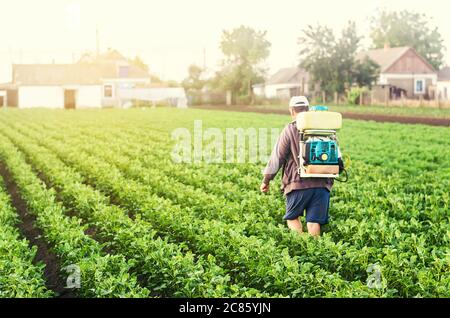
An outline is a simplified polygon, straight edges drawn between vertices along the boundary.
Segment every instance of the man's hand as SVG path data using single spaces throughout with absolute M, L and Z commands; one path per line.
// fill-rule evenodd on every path
M 263 182 L 260 187 L 260 191 L 263 193 L 267 193 L 269 190 L 269 184 L 267 184 Z

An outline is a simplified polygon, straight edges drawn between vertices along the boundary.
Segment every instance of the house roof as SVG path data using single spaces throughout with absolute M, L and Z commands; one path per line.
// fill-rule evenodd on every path
M 270 77 L 266 84 L 272 85 L 275 84 L 291 84 L 300 83 L 302 78 L 304 78 L 307 82 L 309 79 L 309 73 L 303 69 L 296 67 L 292 67 L 290 68 L 283 68 L 278 71 L 273 75 Z
M 125 57 L 116 50 L 109 49 L 107 52 L 97 55 L 89 52 L 84 54 L 77 63 L 73 64 L 13 64 L 13 85 L 63 85 L 72 84 L 89 85 L 102 83 L 102 79 L 117 79 L 122 78 L 145 79 L 150 78 L 149 73 L 138 66 L 129 63 Z M 121 72 L 120 67 L 127 67 L 129 69 Z
M 366 51 L 361 52 L 357 55 L 357 59 L 362 60 L 367 56 L 368 57 L 379 65 L 380 65 L 380 69 L 381 73 L 383 73 L 407 52 L 411 47 L 396 47 L 394 48 L 384 48 Z
M 78 84 L 85 85 L 100 84 L 103 79 L 115 79 L 120 78 L 116 65 L 113 63 L 80 63 L 76 64 L 13 64 L 13 83 L 20 85 L 57 85 Z M 127 78 L 149 78 L 148 73 L 138 67 L 130 64 Z
M 130 64 L 129 66 L 128 77 L 129 78 L 150 78 L 150 76 L 148 72 L 139 67 L 135 65 Z M 119 76 L 116 77 L 119 78 Z
M 412 51 L 434 72 L 434 67 L 424 58 L 413 49 L 415 48 L 407 47 L 397 47 L 391 48 L 387 47 L 389 48 L 384 48 L 366 51 L 361 52 L 357 54 L 356 58 L 360 60 L 364 59 L 366 56 L 377 63 L 380 67 L 380 72 L 383 73 L 385 72 L 406 53 L 411 50 Z
M 438 74 L 438 81 L 450 81 L 450 67 L 445 67 L 439 71 Z
M 95 53 L 89 52 L 84 53 L 79 60 L 78 63 L 106 63 L 123 61 L 127 61 L 127 59 L 121 54 L 116 50 L 112 50 L 110 49 L 104 53 L 97 55 Z
M 108 60 L 126 60 L 126 58 L 116 50 L 111 50 L 111 49 L 106 52 L 98 56 L 99 59 Z

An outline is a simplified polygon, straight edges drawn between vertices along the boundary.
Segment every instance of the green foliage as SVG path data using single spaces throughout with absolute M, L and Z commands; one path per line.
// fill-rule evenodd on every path
M 311 84 L 319 83 L 322 90 L 329 94 L 336 92 L 341 93 L 345 92 L 352 84 L 357 84 L 361 86 L 371 85 L 378 75 L 378 66 L 369 60 L 356 61 L 356 54 L 360 44 L 361 38 L 357 33 L 355 23 L 350 21 L 345 29 L 343 30 L 340 38 L 336 39 L 332 29 L 326 26 L 317 25 L 316 28 L 310 25 L 303 31 L 303 35 L 299 38 L 300 50 L 300 66 L 310 72 L 311 76 Z
M 372 60 L 367 57 L 363 58 L 365 59 L 355 61 L 353 75 L 354 77 L 352 82 L 360 87 L 367 87 L 371 89 L 373 84 L 377 81 L 379 73 L 379 65 Z
M 393 47 L 397 47 L 408 46 L 413 48 L 431 64 L 435 69 L 439 69 L 444 64 L 444 46 L 442 37 L 438 29 L 430 26 L 431 19 L 424 14 L 407 10 L 399 11 L 395 11 L 379 10 L 377 14 L 371 18 L 371 37 L 374 48 L 383 48 L 386 43 Z
M 62 262 L 61 268 L 74 264 L 79 266 L 81 270 L 81 283 L 79 295 L 89 297 L 145 297 L 149 295 L 149 291 L 138 286 L 136 278 L 128 275 L 120 276 L 128 272 L 130 266 L 121 255 L 114 256 L 104 255 L 100 244 L 83 233 L 87 228 L 81 225 L 79 220 L 65 216 L 63 207 L 55 201 L 54 191 L 45 189 L 44 185 L 34 174 L 29 165 L 24 161 L 23 157 L 3 135 L 1 139 L 0 158 L 5 162 L 20 190 L 21 195 L 28 204 L 29 211 L 37 217 L 37 224 L 42 230 L 47 241 L 53 245 L 55 254 L 59 256 Z M 59 274 L 66 276 L 65 271 Z
M 33 261 L 36 255 L 37 247 L 30 248 L 28 240 L 20 238 L 19 230 L 16 227 L 19 221 L 16 213 L 11 206 L 11 203 L 0 176 L 0 298 L 23 298 L 34 297 L 45 298 L 53 296 L 51 292 L 45 286 L 43 266 L 42 264 L 33 265 Z
M 240 65 L 255 65 L 269 56 L 270 43 L 265 39 L 266 33 L 265 31 L 256 31 L 249 27 L 241 26 L 230 31 L 223 31 L 220 47 L 227 60 L 234 62 Z
M 188 94 L 192 93 L 196 93 L 200 91 L 204 86 L 205 82 L 202 78 L 203 69 L 196 65 L 194 64 L 189 66 L 188 71 L 188 76 L 184 81 L 183 79 L 182 85 L 185 89 Z
M 128 59 L 128 60 L 131 64 L 136 66 L 149 73 L 151 83 L 163 83 L 163 81 L 156 75 L 151 73 L 150 70 L 149 66 L 144 62 L 142 58 L 137 55 L 136 55 L 134 59 Z
M 215 297 L 234 296 L 263 297 L 268 295 L 253 289 L 237 285 L 229 284 L 229 276 L 224 274 L 222 269 L 216 265 L 213 257 L 205 260 L 200 256 L 196 261 L 191 253 L 185 254 L 184 245 L 172 244 L 155 237 L 151 223 L 143 220 L 129 218 L 126 212 L 116 207 L 108 206 L 108 198 L 97 191 L 86 185 L 81 184 L 82 177 L 66 168 L 64 164 L 53 154 L 44 149 L 28 143 L 24 137 L 19 135 L 9 135 L 41 172 L 45 174 L 55 187 L 66 204 L 80 213 L 90 226 L 96 226 L 98 237 L 107 242 L 107 248 L 116 252 L 118 257 L 126 256 L 133 271 L 139 271 L 140 275 L 144 275 L 146 284 L 154 293 L 176 297 Z M 92 280 L 98 276 L 90 277 L 88 270 L 99 269 L 100 264 L 94 268 L 91 262 L 91 266 L 82 266 L 82 272 L 88 272 L 82 279 L 83 284 L 90 286 L 94 285 L 98 289 L 98 281 Z M 116 268 L 117 279 L 130 279 L 127 269 Z M 133 193 L 125 181 L 115 184 L 123 189 L 122 196 Z M 108 179 L 112 177 L 110 172 L 103 170 L 103 178 Z M 101 261 L 87 258 L 87 261 L 99 263 Z M 124 287 L 128 287 L 129 283 L 123 282 Z M 105 263 L 105 270 L 109 269 Z M 136 286 L 136 292 L 140 291 Z
M 269 55 L 269 51 L 271 44 L 266 40 L 266 31 L 257 31 L 249 27 L 241 26 L 230 31 L 223 31 L 221 40 L 220 47 L 225 57 L 222 69 L 216 74 L 216 78 L 211 83 L 213 87 L 231 91 L 234 96 L 241 97 L 251 97 L 252 93 L 252 84 L 263 82 L 265 71 L 260 65 Z
M 332 65 L 333 61 L 333 52 L 336 46 L 335 41 L 335 37 L 331 28 L 319 25 L 316 27 L 309 25 L 306 30 L 303 30 L 303 35 L 299 38 L 301 66 L 309 72 L 311 76 L 311 84 L 319 82 L 324 90 L 330 92 L 335 90 L 335 87 L 340 83 L 336 83 Z M 345 84 L 341 82 L 342 85 Z
M 347 98 L 350 105 L 354 105 L 359 104 L 359 99 L 360 99 L 363 92 L 368 91 L 364 88 L 357 87 L 353 87 L 349 90 L 348 94 L 348 98 Z
M 158 76 L 154 74 L 150 74 L 150 79 L 151 83 L 163 83 L 163 82 Z
M 176 82 L 178 81 L 172 80 L 168 80 L 166 83 L 168 87 L 180 87 L 180 83 Z
M 160 109 L 130 110 L 58 112 L 39 110 L 3 112 L 0 117 L 1 144 L 0 153 L 8 153 L 12 143 L 22 152 L 13 156 L 25 157 L 39 173 L 50 181 L 56 194 L 66 208 L 78 212 L 78 218 L 88 227 L 96 227 L 96 236 L 113 255 L 125 257 L 131 267 L 116 271 L 120 280 L 127 281 L 127 275 L 139 275 L 141 284 L 157 295 L 180 297 L 194 296 L 217 297 L 239 296 L 244 297 L 279 296 L 306 297 L 449 297 L 450 279 L 448 273 L 450 165 L 445 159 L 449 156 L 449 141 L 441 138 L 449 128 L 414 125 L 415 134 L 410 134 L 412 126 L 346 120 L 339 136 L 343 153 L 351 157 L 350 179 L 348 184 L 336 184 L 333 190 L 329 224 L 325 228 L 325 233 L 317 240 L 290 232 L 282 220 L 285 199 L 275 190 L 265 196 L 258 192 L 262 164 L 176 164 L 169 158 L 174 144 L 169 135 L 176 127 L 192 128 L 193 119 L 203 118 L 204 127 L 218 127 L 223 131 L 228 127 L 254 127 L 281 128 L 290 119 L 286 116 L 264 115 L 197 110 Z M 380 290 L 367 287 L 368 269 L 373 264 L 380 265 L 382 278 Z M 57 210 L 51 210 L 47 215 L 57 215 L 62 224 L 56 234 L 68 228 Z M 58 247 L 57 236 L 45 236 Z M 34 171 L 14 169 L 17 176 L 22 170 L 35 177 Z M 6 163 L 14 167 L 13 160 Z

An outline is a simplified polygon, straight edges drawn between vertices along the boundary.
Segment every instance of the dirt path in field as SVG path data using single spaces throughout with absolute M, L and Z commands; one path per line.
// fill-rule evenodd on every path
M 51 252 L 49 247 L 43 238 L 42 231 L 34 225 L 36 218 L 32 215 L 28 213 L 26 202 L 20 196 L 17 186 L 3 162 L 0 162 L 0 174 L 3 178 L 13 206 L 18 214 L 20 222 L 18 227 L 23 236 L 27 239 L 31 246 L 37 246 L 37 252 L 34 261 L 35 264 L 41 262 L 45 264 L 44 274 L 46 283 L 46 287 L 56 293 L 58 298 L 73 298 L 77 297 L 71 290 L 65 288 L 65 283 L 61 277 L 59 276 L 60 270 L 59 262 L 55 254 Z
M 437 126 L 445 126 L 450 127 L 450 118 L 423 117 L 417 116 L 389 115 L 385 114 L 369 113 L 341 112 L 343 118 L 372 121 L 381 122 L 392 122 L 408 124 L 421 124 Z M 221 105 L 219 106 L 198 106 L 192 107 L 198 109 L 219 110 L 243 112 L 250 112 L 266 114 L 279 114 L 288 115 L 288 110 L 267 109 L 248 106 L 225 106 Z

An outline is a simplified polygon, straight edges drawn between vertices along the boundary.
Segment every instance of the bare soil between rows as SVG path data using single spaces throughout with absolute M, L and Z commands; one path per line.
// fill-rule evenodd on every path
M 45 241 L 41 230 L 35 226 L 36 218 L 28 212 L 26 203 L 20 195 L 16 184 L 13 180 L 9 171 L 3 162 L 0 162 L 0 172 L 5 184 L 13 206 L 18 214 L 20 222 L 19 221 L 18 227 L 23 237 L 27 239 L 30 245 L 31 246 L 37 246 L 37 252 L 34 260 L 32 261 L 36 264 L 40 262 L 45 263 L 44 276 L 47 288 L 55 292 L 56 297 L 65 298 L 73 298 L 78 297 L 71 290 L 65 288 L 65 283 L 59 274 L 60 272 L 60 267 L 58 259 Z
M 341 112 L 343 118 L 361 120 L 381 122 L 390 122 L 406 124 L 419 124 L 435 126 L 443 126 L 450 127 L 450 118 L 427 117 L 413 116 L 394 115 L 371 113 Z M 265 114 L 279 114 L 288 115 L 288 110 L 267 109 L 248 106 L 228 106 L 220 105 L 218 106 L 196 106 L 192 108 L 198 109 L 219 110 L 241 112 L 249 112 Z

